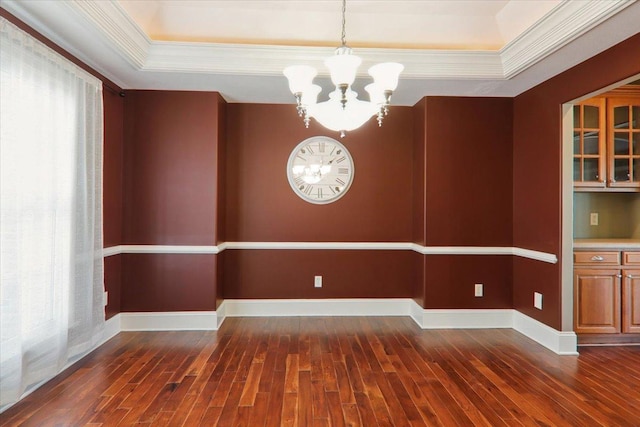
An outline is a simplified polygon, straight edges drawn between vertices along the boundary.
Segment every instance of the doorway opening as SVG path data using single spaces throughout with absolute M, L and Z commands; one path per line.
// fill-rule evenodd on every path
M 623 130 L 617 129 L 617 120 L 607 117 L 603 109 L 607 108 L 605 100 L 634 95 L 640 96 L 640 74 L 584 96 L 562 105 L 562 280 L 562 331 L 574 331 L 574 250 L 587 240 L 621 239 L 640 240 L 640 191 L 638 187 L 640 179 L 640 161 L 632 156 L 640 149 L 640 135 L 634 141 L 634 133 L 630 131 L 626 143 Z M 605 142 L 607 138 L 614 140 L 616 146 L 607 148 Z M 605 129 L 607 123 L 617 130 Z M 586 120 L 596 124 L 585 124 Z M 625 143 L 629 154 L 625 154 Z

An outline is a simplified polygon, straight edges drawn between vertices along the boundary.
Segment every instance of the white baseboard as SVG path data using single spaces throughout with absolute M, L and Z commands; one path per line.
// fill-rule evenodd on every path
M 98 346 L 103 344 L 107 341 L 115 336 L 122 331 L 121 322 L 121 314 L 119 313 L 107 320 L 106 321 L 101 340 L 98 345 Z
M 560 355 L 578 355 L 577 348 L 577 336 L 574 331 L 567 332 L 559 331 L 528 316 L 516 310 L 513 310 L 513 329 L 519 332 Z
M 476 329 L 511 328 L 513 323 L 512 320 L 513 309 L 423 309 L 421 315 L 421 322 L 417 322 L 422 329 Z
M 226 301 L 223 301 L 218 307 L 216 311 L 217 317 L 217 324 L 218 330 L 222 325 L 227 316 L 227 313 L 226 306 L 227 308 Z
M 410 316 L 410 305 L 414 301 L 406 298 L 383 298 L 377 299 L 363 298 L 361 299 L 293 299 L 225 300 L 220 307 L 224 309 L 225 316 L 232 317 L 263 317 L 292 316 Z
M 224 300 L 216 311 L 188 312 L 121 313 L 108 321 L 112 323 L 105 336 L 112 337 L 117 329 L 124 331 L 201 330 L 217 330 L 227 317 L 268 317 L 291 316 L 410 316 L 421 329 L 475 329 L 512 328 L 560 355 L 577 355 L 577 335 L 573 332 L 562 332 L 548 326 L 513 309 L 424 309 L 411 298 L 380 299 L 302 299 Z
M 192 312 L 140 312 L 136 313 L 126 312 L 120 313 L 121 331 L 169 331 L 192 330 L 218 330 L 218 317 L 216 311 L 194 311 Z

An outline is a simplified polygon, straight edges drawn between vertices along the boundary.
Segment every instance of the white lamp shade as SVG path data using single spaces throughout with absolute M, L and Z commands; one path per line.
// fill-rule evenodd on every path
M 313 78 L 317 75 L 317 70 L 311 66 L 301 65 L 287 67 L 283 70 L 283 74 L 287 77 L 289 84 L 289 89 L 293 94 L 302 93 L 312 85 Z
M 301 105 L 306 106 L 312 105 L 316 104 L 318 96 L 322 89 L 319 85 L 313 84 L 302 90 L 301 101 Z
M 392 91 L 396 89 L 400 73 L 403 71 L 404 67 L 402 64 L 389 62 L 390 63 L 383 63 L 377 64 L 368 69 L 368 73 L 374 78 L 374 83 L 382 88 L 382 90 L 388 90 Z
M 347 53 L 340 53 L 326 59 L 325 64 L 329 69 L 333 84 L 337 86 L 344 84 L 350 86 L 355 80 L 357 69 L 361 63 L 361 59 L 357 56 Z
M 325 127 L 331 130 L 338 131 L 350 131 L 358 128 L 370 119 L 373 115 L 377 114 L 379 108 L 377 105 L 357 99 L 357 93 L 348 90 L 347 97 L 348 99 L 344 109 L 340 103 L 341 93 L 333 91 L 330 95 L 330 100 L 319 103 L 309 107 L 308 114 Z
M 377 105 L 385 105 L 385 97 L 384 90 L 378 84 L 372 83 L 365 86 L 365 90 L 369 93 L 370 102 Z

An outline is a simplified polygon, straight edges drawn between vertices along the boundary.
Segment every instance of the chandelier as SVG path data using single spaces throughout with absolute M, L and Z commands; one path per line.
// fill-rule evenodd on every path
M 316 102 L 322 87 L 313 83 L 313 79 L 317 74 L 317 70 L 311 66 L 303 65 L 296 65 L 285 68 L 283 72 L 289 83 L 289 88 L 295 97 L 297 104 L 297 112 L 303 119 L 307 128 L 312 118 L 325 127 L 332 130 L 340 132 L 341 137 L 345 137 L 345 132 L 359 128 L 373 116 L 377 116 L 378 125 L 382 126 L 384 116 L 388 114 L 388 110 L 392 93 L 397 87 L 399 75 L 405 67 L 401 64 L 392 62 L 377 64 L 368 69 L 368 73 L 373 79 L 373 83 L 368 84 L 365 88 L 369 95 L 369 101 L 357 99 L 358 93 L 352 90 L 351 86 L 355 80 L 357 69 L 362 62 L 361 58 L 352 54 L 352 49 L 346 45 L 345 19 L 346 7 L 346 0 L 342 1 L 342 23 L 341 46 L 336 49 L 334 56 L 327 58 L 325 64 L 329 70 L 332 82 L 335 86 L 335 90 L 330 93 L 328 101 Z

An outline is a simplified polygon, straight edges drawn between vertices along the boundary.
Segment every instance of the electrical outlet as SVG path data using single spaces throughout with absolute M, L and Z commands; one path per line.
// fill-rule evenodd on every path
M 317 288 L 321 288 L 322 286 L 322 276 L 315 276 L 314 279 L 314 287 Z
M 483 284 L 475 284 L 475 297 L 482 297 L 483 295 Z
M 599 223 L 599 214 L 597 213 L 590 213 L 590 225 L 593 226 L 597 226 Z
M 103 306 L 107 306 L 108 304 L 108 291 L 104 291 L 103 296 Z
M 534 307 L 540 310 L 542 310 L 543 300 L 543 296 L 541 293 L 535 292 L 534 293 Z

